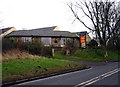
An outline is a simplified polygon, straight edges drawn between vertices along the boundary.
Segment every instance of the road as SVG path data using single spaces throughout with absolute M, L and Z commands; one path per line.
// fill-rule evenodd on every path
M 82 70 L 68 73 L 59 75 L 46 78 L 35 80 L 31 81 L 18 84 L 16 84 L 20 86 L 27 85 L 34 85 L 42 87 L 40 86 L 44 85 L 49 86 L 51 85 L 51 87 L 53 86 L 57 87 L 56 86 L 60 85 L 64 87 L 65 85 L 69 87 L 71 86 L 72 87 L 82 87 L 80 86 L 84 87 L 90 85 L 120 85 L 120 80 L 119 81 L 118 77 L 120 78 L 120 67 L 118 62 L 112 62 L 114 63 L 109 63 L 106 65 L 98 66 L 89 68 L 89 69 Z

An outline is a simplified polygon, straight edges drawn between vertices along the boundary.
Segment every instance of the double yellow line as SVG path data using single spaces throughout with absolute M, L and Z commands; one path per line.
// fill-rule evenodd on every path
M 81 83 L 75 86 L 76 87 L 84 87 L 96 82 L 107 77 L 120 71 L 120 68 L 116 68 L 118 69 L 115 69 L 109 72 L 103 74 L 99 76 L 89 80 Z

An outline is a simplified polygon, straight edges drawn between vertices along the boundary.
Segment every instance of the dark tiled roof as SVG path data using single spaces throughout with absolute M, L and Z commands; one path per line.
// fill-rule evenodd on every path
M 9 28 L 0 29 L 0 34 L 1 34 L 11 29 L 12 28 L 14 27 L 7 27 Z
M 55 34 L 61 36 L 72 37 L 76 37 L 76 34 L 74 34 L 68 31 L 54 31 Z
M 84 31 L 80 32 L 74 32 L 74 34 L 77 34 L 79 36 L 84 36 L 87 32 L 88 31 Z
M 6 36 L 8 37 L 17 36 L 31 36 L 34 37 L 32 36 L 38 37 L 36 36 L 41 36 L 50 37 L 48 36 L 52 37 L 56 37 L 54 36 L 58 37 L 62 36 L 65 37 L 63 36 L 70 37 L 76 37 L 76 35 L 71 33 L 67 31 L 52 31 L 58 26 L 55 26 L 51 27 L 41 28 L 29 30 L 24 30 L 14 31 L 10 34 Z

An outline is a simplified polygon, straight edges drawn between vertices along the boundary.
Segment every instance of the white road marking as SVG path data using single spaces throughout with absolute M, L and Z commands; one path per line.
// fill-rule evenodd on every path
M 99 76 L 89 80 L 81 83 L 75 86 L 76 87 L 80 87 L 78 86 L 83 87 L 84 87 L 96 82 L 107 77 L 120 71 L 120 68 L 116 68 L 118 69 L 115 69 L 109 72 L 103 74 Z
M 83 72 L 89 70 L 93 69 L 91 68 L 87 69 L 86 69 L 78 71 L 67 73 L 54 76 L 41 79 L 31 81 L 18 84 L 16 85 L 24 85 L 30 83 L 39 81 L 46 80 L 58 77 L 67 75 L 75 73 Z

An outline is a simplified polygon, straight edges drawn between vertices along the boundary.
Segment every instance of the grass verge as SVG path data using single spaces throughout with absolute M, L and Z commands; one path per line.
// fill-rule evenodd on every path
M 54 59 L 50 58 L 40 57 L 37 59 L 23 59 L 8 61 L 4 61 L 2 65 L 2 75 L 3 83 L 13 81 L 24 79 L 33 77 L 38 76 L 51 74 L 51 73 L 63 71 L 77 68 L 85 68 L 86 66 L 86 65 L 79 63 L 69 61 L 65 60 Z
M 13 50 L 9 50 L 7 51 L 2 53 L 2 59 L 3 63 L 5 61 L 10 61 L 22 59 L 38 59 L 39 57 L 40 56 L 32 55 L 22 50 L 16 49 L 11 49 Z
M 55 54 L 54 58 L 63 59 L 75 59 L 83 61 L 91 61 L 95 62 L 104 61 L 113 61 L 120 60 L 119 55 L 120 57 L 120 52 L 118 51 L 108 51 L 108 55 L 110 55 L 106 58 L 104 58 L 103 53 L 104 51 L 101 49 L 80 49 L 82 50 L 78 50 L 73 54 L 69 55 L 65 55 L 61 52 L 63 51 L 56 51 Z

